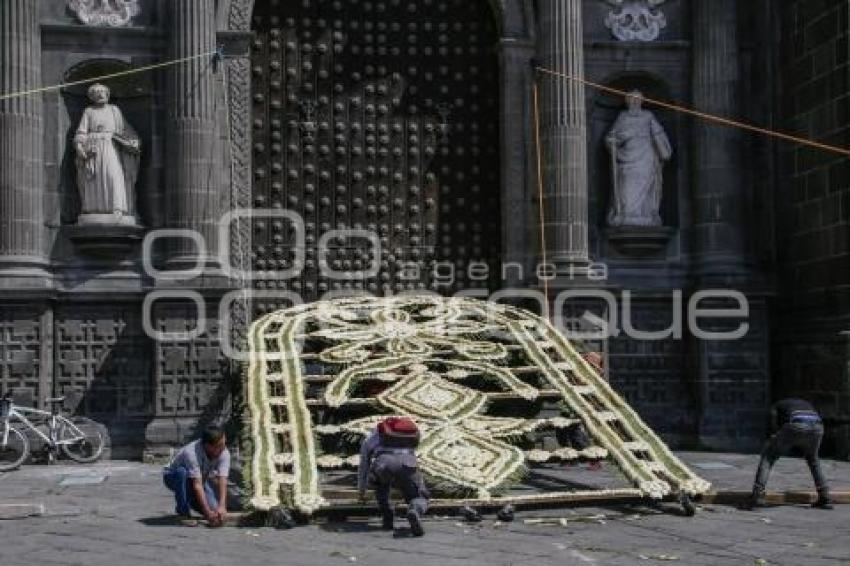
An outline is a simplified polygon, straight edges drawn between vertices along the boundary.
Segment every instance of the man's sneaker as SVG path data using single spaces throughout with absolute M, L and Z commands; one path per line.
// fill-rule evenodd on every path
M 758 491 L 753 491 L 750 497 L 742 506 L 743 509 L 748 510 L 753 510 L 759 508 L 765 507 L 765 496 L 764 492 Z
M 828 510 L 833 510 L 833 504 L 829 498 L 825 498 L 819 497 L 816 502 L 812 503 L 812 507 L 819 509 Z
M 394 529 L 394 512 L 390 511 L 391 512 L 385 512 L 382 516 L 382 529 L 390 531 Z
M 421 519 L 418 513 L 414 510 L 410 510 L 407 514 L 407 518 L 409 522 L 410 526 L 411 532 L 415 537 L 420 537 L 424 535 L 424 530 L 422 526 Z

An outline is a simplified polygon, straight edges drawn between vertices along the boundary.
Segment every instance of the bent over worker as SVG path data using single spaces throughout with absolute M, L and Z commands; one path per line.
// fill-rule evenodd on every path
M 230 471 L 230 454 L 226 446 L 226 439 L 223 429 L 211 425 L 203 431 L 201 439 L 190 443 L 182 448 L 163 471 L 163 481 L 167 488 L 174 492 L 176 512 L 186 524 L 192 524 L 190 508 L 201 514 L 212 526 L 221 526 L 226 519 L 227 509 L 226 505 L 228 476 Z
M 824 431 L 822 419 L 811 404 L 804 400 L 791 398 L 779 401 L 772 408 L 772 423 L 775 434 L 769 438 L 763 449 L 753 488 L 751 499 L 747 507 L 752 508 L 764 506 L 766 485 L 772 468 L 780 456 L 787 456 L 796 451 L 801 452 L 807 462 L 814 480 L 818 496 L 813 506 L 824 509 L 832 509 L 828 485 L 821 468 L 818 454 Z
M 422 536 L 424 532 L 421 519 L 427 511 L 429 494 L 419 470 L 415 450 L 419 440 L 419 431 L 411 419 L 391 417 L 378 424 L 377 430 L 364 440 L 361 446 L 358 476 L 358 488 L 361 500 L 365 502 L 367 486 L 371 483 L 375 489 L 376 502 L 382 515 L 382 527 L 386 530 L 393 530 L 394 512 L 390 500 L 390 492 L 393 485 L 400 490 L 408 506 L 407 516 L 413 536 Z

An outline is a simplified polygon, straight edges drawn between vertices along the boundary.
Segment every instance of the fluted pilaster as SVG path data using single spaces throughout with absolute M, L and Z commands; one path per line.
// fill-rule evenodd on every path
M 217 223 L 221 213 L 221 191 L 220 154 L 216 132 L 216 99 L 214 70 L 212 56 L 193 59 L 171 69 L 168 98 L 168 148 L 167 221 L 170 228 L 194 230 L 202 235 L 211 254 L 215 253 L 217 238 Z M 171 58 L 180 59 L 214 51 L 216 46 L 215 0 L 171 0 Z M 197 254 L 194 243 L 185 239 L 174 241 L 171 260 L 192 262 Z M 208 264 L 214 263 L 214 258 L 205 258 Z
M 698 439 L 702 445 L 719 450 L 753 448 L 760 437 L 770 398 L 770 373 L 765 352 L 769 313 L 765 299 L 751 292 L 758 280 L 758 274 L 748 271 L 746 263 L 746 203 L 742 135 L 738 130 L 703 120 L 694 120 L 694 146 L 695 284 L 698 288 L 731 289 L 747 293 L 747 336 L 725 346 L 715 340 L 695 338 L 692 350 L 697 353 L 693 371 L 694 388 L 698 393 Z M 735 0 L 693 0 L 693 94 L 695 107 L 704 112 L 728 118 L 738 118 L 740 114 L 740 62 L 737 13 L 740 3 Z M 699 308 L 717 309 L 740 308 L 738 301 L 718 299 L 700 301 Z M 703 320 L 699 328 L 724 331 L 734 327 L 727 321 L 706 324 Z
M 543 147 L 544 203 L 548 259 L 560 268 L 588 264 L 587 140 L 585 86 L 579 81 L 542 72 L 539 76 L 541 98 L 541 139 Z M 581 0 L 543 0 L 539 2 L 540 58 L 544 68 L 578 79 L 584 78 L 584 56 Z
M 39 267 L 46 265 L 43 201 L 44 184 L 43 145 L 43 109 L 41 93 L 0 100 L 0 268 Z M 0 4 L 0 90 L 3 94 L 27 91 L 42 86 L 41 73 L 41 42 L 38 21 L 38 3 L 31 0 L 3 0 Z
M 724 277 L 742 269 L 745 246 L 743 231 L 744 219 L 744 202 L 741 134 L 737 130 L 705 121 L 696 121 L 694 130 L 695 162 L 694 200 L 696 216 L 695 228 L 698 271 L 701 278 Z M 693 80 L 694 104 L 700 111 L 734 119 L 739 114 L 740 80 L 736 0 L 694 0 Z

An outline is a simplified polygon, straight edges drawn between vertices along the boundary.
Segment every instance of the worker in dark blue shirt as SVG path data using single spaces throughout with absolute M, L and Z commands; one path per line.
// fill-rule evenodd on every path
M 821 469 L 818 453 L 824 432 L 822 419 L 811 404 L 806 401 L 798 399 L 785 399 L 776 403 L 772 408 L 772 422 L 774 433 L 768 440 L 763 449 L 753 488 L 751 499 L 747 505 L 750 509 L 764 505 L 766 485 L 773 465 L 782 456 L 787 456 L 796 451 L 802 453 L 806 460 L 812 474 L 818 494 L 814 507 L 825 509 L 832 509 L 827 481 Z

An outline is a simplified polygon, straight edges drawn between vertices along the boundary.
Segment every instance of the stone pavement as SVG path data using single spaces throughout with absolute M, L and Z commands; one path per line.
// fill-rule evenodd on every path
M 169 520 L 173 501 L 161 485 L 159 466 L 114 461 L 88 466 L 57 466 L 29 465 L 16 472 L 0 475 L 0 510 L 9 505 L 9 516 L 24 516 L 21 505 L 44 512 L 39 516 L 0 521 L 0 566 L 46 565 L 127 566 L 156 564 L 161 566 L 230 565 L 417 565 L 619 565 L 669 563 L 687 565 L 793 565 L 850 564 L 850 505 L 840 505 L 833 511 L 818 511 L 805 506 L 780 506 L 751 513 L 720 505 L 703 505 L 695 518 L 678 517 L 675 506 L 662 506 L 662 510 L 641 506 L 599 507 L 519 513 L 514 523 L 500 524 L 490 517 L 480 524 L 466 524 L 453 517 L 428 517 L 426 538 L 411 538 L 402 519 L 395 534 L 380 531 L 376 520 L 341 523 L 323 522 L 286 531 L 263 528 L 228 527 L 221 529 L 178 527 Z M 721 489 L 747 490 L 752 480 L 757 456 L 686 452 L 681 456 Z M 812 484 L 803 461 L 786 459 L 777 464 L 770 489 L 808 489 Z M 850 463 L 825 462 L 825 471 L 836 489 L 850 489 Z

